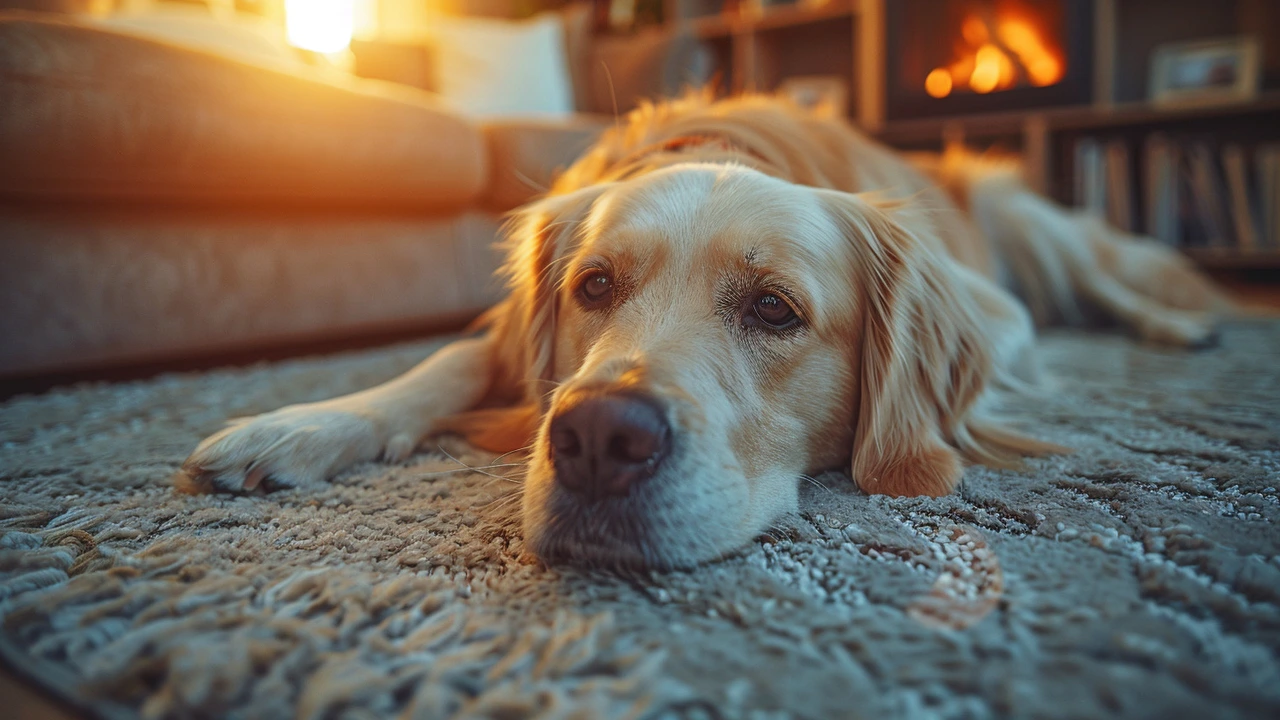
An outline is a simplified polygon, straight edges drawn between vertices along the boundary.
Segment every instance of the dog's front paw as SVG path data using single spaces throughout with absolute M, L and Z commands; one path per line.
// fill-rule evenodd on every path
M 183 492 L 243 492 L 300 486 L 325 480 L 353 464 L 383 456 L 397 461 L 412 452 L 416 439 L 406 434 L 389 433 L 384 420 L 375 412 L 334 403 L 316 403 L 288 407 L 269 413 L 236 421 L 199 444 L 174 478 L 175 486 Z

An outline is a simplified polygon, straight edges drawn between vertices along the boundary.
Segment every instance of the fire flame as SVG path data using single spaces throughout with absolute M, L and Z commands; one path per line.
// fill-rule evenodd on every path
M 966 46 L 960 57 L 948 66 L 935 68 L 925 77 L 925 90 L 933 98 L 947 97 L 956 88 L 967 87 L 974 92 L 982 94 L 1013 87 L 1023 75 L 1026 82 L 1037 88 L 1052 85 L 1061 80 L 1064 74 L 1064 63 L 1044 41 L 1039 32 L 1030 22 L 1017 18 L 1003 18 L 996 20 L 994 33 L 986 20 L 977 15 L 968 15 L 961 24 L 961 35 Z

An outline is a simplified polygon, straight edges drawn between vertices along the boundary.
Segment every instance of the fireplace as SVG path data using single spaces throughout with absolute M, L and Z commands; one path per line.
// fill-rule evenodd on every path
M 1093 63 L 1093 3 L 1088 0 L 897 0 L 885 4 L 888 56 L 886 64 L 886 115 L 891 120 L 992 112 L 1088 103 L 1091 99 Z

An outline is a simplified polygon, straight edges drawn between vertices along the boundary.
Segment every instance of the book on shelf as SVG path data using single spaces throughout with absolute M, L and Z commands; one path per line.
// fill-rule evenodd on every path
M 1258 146 L 1255 157 L 1256 161 L 1255 167 L 1260 211 L 1260 239 L 1274 251 L 1280 251 L 1280 144 Z
M 1199 142 L 1191 144 L 1188 152 L 1193 193 L 1193 204 L 1204 233 L 1203 244 L 1211 248 L 1225 248 L 1231 246 L 1232 230 L 1224 201 L 1225 193 L 1217 159 L 1207 143 Z
M 1153 133 L 1146 139 L 1144 151 L 1145 171 L 1143 182 L 1146 193 L 1144 203 L 1145 214 L 1144 229 L 1150 235 L 1169 245 L 1176 246 L 1180 243 L 1181 226 L 1178 209 L 1180 180 L 1180 156 L 1179 146 L 1162 133 Z
M 1112 140 L 1106 144 L 1105 154 L 1106 194 L 1107 219 L 1114 226 L 1126 231 L 1135 230 L 1132 212 L 1132 184 L 1130 180 L 1129 153 L 1127 144 L 1121 140 Z
M 1251 145 L 1232 141 L 1219 145 L 1197 136 L 1185 137 L 1162 131 L 1142 136 L 1135 145 L 1121 138 L 1080 138 L 1073 147 L 1075 204 L 1123 229 L 1144 233 L 1172 246 L 1249 253 L 1280 253 L 1280 143 Z
M 1075 180 L 1075 203 L 1090 213 L 1104 218 L 1107 213 L 1105 168 L 1102 147 L 1095 139 L 1086 137 L 1077 142 L 1075 149 L 1076 175 Z
M 1253 216 L 1254 212 L 1246 166 L 1244 149 L 1239 144 L 1228 144 L 1222 148 L 1222 164 L 1228 188 L 1236 242 L 1242 250 L 1254 250 L 1258 248 L 1257 231 Z

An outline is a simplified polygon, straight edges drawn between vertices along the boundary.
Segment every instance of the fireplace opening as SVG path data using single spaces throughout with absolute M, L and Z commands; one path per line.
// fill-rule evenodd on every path
M 935 98 L 945 97 L 954 91 L 970 91 L 981 94 L 1005 90 L 1022 85 L 1045 87 L 1062 81 L 1065 62 L 1052 19 L 1039 17 L 1038 9 L 1061 9 L 1043 4 L 1038 7 L 1025 1 L 992 6 L 974 5 L 959 23 L 952 41 L 952 60 L 929 71 L 923 82 L 926 93 Z
M 906 0 L 887 4 L 889 47 L 899 48 L 887 61 L 887 115 L 892 119 L 989 112 L 1089 102 L 1092 65 L 1092 3 L 1085 0 Z

